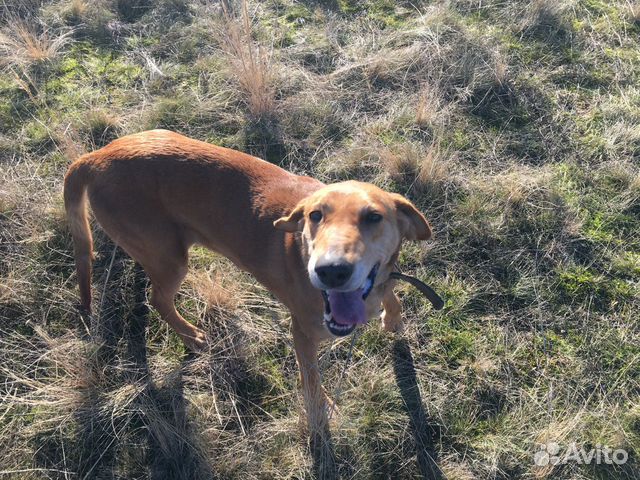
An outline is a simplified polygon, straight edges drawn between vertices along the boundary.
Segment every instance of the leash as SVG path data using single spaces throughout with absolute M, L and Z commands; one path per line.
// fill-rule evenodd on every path
M 342 391 L 342 382 L 346 372 L 346 370 L 350 363 L 352 358 L 353 349 L 357 338 L 360 332 L 360 329 L 357 329 L 353 332 L 348 353 L 339 378 L 338 383 L 333 393 L 333 397 L 334 399 L 328 414 L 328 419 L 331 419 L 336 406 L 340 398 Z
M 431 303 L 436 310 L 441 310 L 444 306 L 444 300 L 428 285 L 417 278 L 398 272 L 390 272 L 389 279 L 401 280 L 410 284 L 422 293 Z

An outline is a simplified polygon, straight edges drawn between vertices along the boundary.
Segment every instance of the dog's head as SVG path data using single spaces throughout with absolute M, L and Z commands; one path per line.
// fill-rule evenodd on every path
M 403 239 L 416 240 L 428 240 L 431 235 L 431 229 L 426 219 L 413 204 L 400 195 L 386 192 L 371 184 L 353 181 L 348 181 L 323 187 L 301 201 L 289 215 L 274 222 L 275 227 L 290 232 L 302 231 L 302 237 L 308 260 L 307 269 L 312 284 L 323 292 L 327 312 L 325 320 L 330 331 L 337 336 L 351 333 L 358 324 L 367 322 L 364 301 L 378 279 L 386 280 L 396 258 Z

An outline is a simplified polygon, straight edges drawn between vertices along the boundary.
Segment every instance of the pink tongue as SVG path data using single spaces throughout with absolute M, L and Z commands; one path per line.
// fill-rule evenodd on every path
M 366 323 L 365 304 L 362 298 L 363 293 L 363 289 L 359 289 L 349 292 L 344 292 L 329 290 L 328 294 L 331 311 L 334 321 L 340 324 L 345 325 L 362 324 Z

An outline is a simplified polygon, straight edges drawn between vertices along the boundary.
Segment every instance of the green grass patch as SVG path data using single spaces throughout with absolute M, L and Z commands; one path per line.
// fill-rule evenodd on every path
M 618 307 L 627 303 L 637 294 L 637 288 L 625 280 L 605 276 L 585 267 L 574 267 L 558 272 L 558 301 L 569 304 L 579 303 L 592 306 L 597 309 L 606 310 Z

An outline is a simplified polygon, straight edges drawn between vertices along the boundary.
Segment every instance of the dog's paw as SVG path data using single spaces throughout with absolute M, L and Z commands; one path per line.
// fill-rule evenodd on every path
M 186 335 L 181 335 L 182 338 L 186 346 L 191 350 L 195 352 L 201 351 L 205 349 L 208 343 L 206 333 L 202 330 L 194 327 L 193 331 Z
M 382 325 L 384 330 L 388 332 L 394 333 L 398 333 L 402 332 L 404 328 L 404 324 L 400 315 L 393 316 L 388 314 L 385 310 L 381 315 Z
M 301 418 L 301 422 L 305 420 L 307 421 L 300 424 L 306 426 L 310 433 L 316 433 L 323 432 L 328 428 L 329 424 L 337 418 L 338 414 L 338 410 L 336 404 L 327 394 L 323 386 L 316 394 L 310 398 L 305 398 L 305 403 L 304 414 Z

